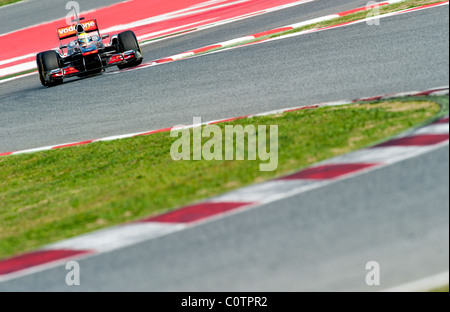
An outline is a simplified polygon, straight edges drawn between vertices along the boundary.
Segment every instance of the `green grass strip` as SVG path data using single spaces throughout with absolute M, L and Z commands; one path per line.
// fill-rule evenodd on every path
M 170 155 L 171 144 L 178 138 L 170 137 L 169 132 L 107 142 L 99 142 L 81 146 L 14 156 L 0 157 L 0 259 L 37 248 L 46 244 L 102 228 L 135 220 L 182 206 L 215 195 L 250 184 L 267 180 L 299 169 L 325 159 L 361 148 L 429 120 L 441 110 L 438 101 L 448 101 L 448 97 L 431 97 L 424 100 L 413 99 L 389 101 L 376 104 L 361 104 L 338 107 L 327 107 L 286 113 L 277 115 L 245 119 L 219 125 L 223 131 L 225 125 L 278 126 L 278 170 L 271 172 L 259 172 L 260 161 L 205 161 L 174 161 Z
M 3 6 L 14 3 L 22 1 L 23 0 L 0 0 L 0 7 Z
M 150 42 L 159 40 L 164 39 L 171 37 L 176 36 L 187 33 L 197 30 L 197 28 L 193 28 L 191 29 L 185 30 L 169 34 L 154 38 L 150 39 L 143 40 L 139 42 L 140 44 Z
M 430 292 L 449 292 L 449 285 L 445 285 L 447 286 L 440 287 L 436 289 L 431 290 Z
M 0 77 L 0 81 L 3 80 L 11 78 L 18 76 L 19 76 L 30 73 L 37 72 L 37 69 L 35 68 L 33 69 L 32 69 L 24 71 L 17 73 L 12 74 Z

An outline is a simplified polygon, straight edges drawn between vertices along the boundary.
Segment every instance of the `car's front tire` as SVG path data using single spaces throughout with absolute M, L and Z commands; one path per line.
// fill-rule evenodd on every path
M 133 31 L 128 30 L 120 33 L 117 35 L 118 41 L 119 52 L 123 52 L 133 50 L 139 52 L 142 56 L 142 53 L 139 44 L 135 35 Z M 122 69 L 136 66 L 141 64 L 143 59 L 141 56 L 140 58 L 128 63 L 123 64 L 118 66 L 119 69 Z
M 58 53 L 53 50 L 42 52 L 37 54 L 36 59 L 37 66 L 41 83 L 44 86 L 51 87 L 62 83 L 64 79 L 60 78 L 56 78 L 50 77 L 47 73 L 53 70 L 60 68 L 60 57 Z

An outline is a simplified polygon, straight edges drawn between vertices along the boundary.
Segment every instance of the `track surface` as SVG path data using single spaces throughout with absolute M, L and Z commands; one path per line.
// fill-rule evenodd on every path
M 365 29 L 351 32 L 354 39 L 342 31 L 339 39 L 331 32 L 326 36 L 333 39 L 330 43 L 344 48 L 342 56 L 327 48 L 326 38 L 322 35 L 292 39 L 286 42 L 269 44 L 155 67 L 145 70 L 117 75 L 105 75 L 83 80 L 68 80 L 66 84 L 48 90 L 40 85 L 37 75 L 5 83 L 0 85 L 0 153 L 37 147 L 168 127 L 177 124 L 192 123 L 193 116 L 201 116 L 204 120 L 230 117 L 303 104 L 307 105 L 319 101 L 342 99 L 384 93 L 383 86 L 364 92 L 350 84 L 358 83 L 359 77 L 349 77 L 350 86 L 342 78 L 348 70 L 346 66 L 353 65 L 352 55 L 354 51 L 349 41 L 364 36 Z M 326 1 L 313 2 L 277 12 L 211 29 L 144 47 L 144 56 L 147 61 L 164 57 L 192 49 L 313 18 L 365 5 L 364 1 Z M 366 54 L 356 68 L 358 75 L 365 75 L 367 60 L 374 60 L 371 67 L 376 69 L 380 50 L 363 48 Z M 376 27 L 368 30 L 376 33 L 381 30 Z M 306 77 L 312 68 L 314 76 Z M 271 75 L 276 67 L 279 75 Z M 417 88 L 418 84 L 411 83 L 410 88 Z M 445 55 L 439 54 L 440 59 L 445 59 Z M 358 44 L 363 47 L 367 40 Z M 409 44 L 415 39 L 410 37 Z M 348 92 L 349 86 L 353 92 Z
M 271 204 L 124 249 L 81 260 L 81 286 L 69 288 L 65 284 L 66 269 L 60 267 L 0 284 L 0 290 L 207 290 L 243 291 L 262 290 L 287 291 L 308 290 L 377 290 L 394 286 L 448 270 L 449 255 L 448 224 L 448 171 L 448 146 L 428 154 Z M 363 24 L 219 53 L 141 70 L 74 81 L 53 89 L 40 88 L 36 79 L 28 78 L 1 85 L 0 106 L 0 152 L 150 129 L 192 122 L 192 117 L 200 116 L 205 120 L 248 114 L 282 107 L 435 87 L 448 84 L 448 11 L 445 7 L 384 19 L 378 27 Z M 150 46 L 144 57 L 150 60 L 255 32 L 249 22 L 244 34 L 235 24 Z M 365 285 L 365 264 L 372 260 L 380 262 L 382 287 L 374 289 Z M 279 26 L 287 24 L 294 11 L 285 10 L 276 14 L 286 16 Z M 97 97 L 95 102 L 85 103 L 89 97 Z M 266 24 L 263 29 L 274 27 Z

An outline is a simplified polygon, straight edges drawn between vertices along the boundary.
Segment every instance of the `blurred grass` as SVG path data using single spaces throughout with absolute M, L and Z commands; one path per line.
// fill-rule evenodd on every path
M 21 1 L 23 0 L 0 0 L 0 7 L 6 5 L 14 3 Z
M 270 172 L 259 172 L 259 161 L 173 161 L 170 155 L 171 144 L 178 138 L 172 138 L 168 132 L 107 142 L 100 142 L 74 147 L 13 156 L 0 157 L 0 259 L 30 250 L 46 244 L 94 230 L 139 219 L 178 207 L 249 184 L 262 181 L 282 175 L 334 156 L 364 147 L 430 119 L 439 112 L 439 105 L 429 100 L 397 100 L 374 104 L 352 105 L 340 107 L 329 107 L 286 113 L 278 115 L 246 119 L 218 125 L 223 130 L 226 125 L 265 125 L 278 125 L 279 162 L 277 170 Z M 448 101 L 449 97 L 439 97 Z
M 12 74 L 0 77 L 0 80 L 8 79 L 11 78 L 22 75 L 34 72 L 37 72 L 37 69 L 35 68 L 28 70 L 17 73 Z
M 430 292 L 449 292 L 449 285 L 448 285 L 441 287 L 431 290 Z

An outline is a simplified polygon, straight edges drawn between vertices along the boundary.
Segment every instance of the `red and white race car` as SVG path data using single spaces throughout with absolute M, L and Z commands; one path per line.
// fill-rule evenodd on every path
M 121 69 L 137 66 L 142 63 L 143 57 L 139 44 L 134 33 L 129 30 L 110 36 L 100 34 L 96 19 L 89 20 L 85 22 L 80 22 L 85 19 L 76 17 L 72 22 L 76 22 L 72 25 L 63 27 L 56 29 L 60 44 L 60 50 L 50 50 L 36 54 L 36 61 L 40 79 L 42 85 L 49 87 L 63 83 L 64 78 L 73 76 L 84 77 L 94 74 L 102 73 L 107 67 L 116 66 Z M 63 45 L 62 40 L 70 39 L 70 38 L 77 38 Z M 103 39 L 110 37 L 109 43 L 103 43 Z M 63 49 L 68 49 L 66 54 Z

